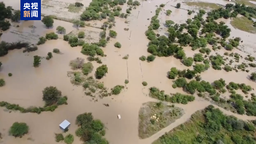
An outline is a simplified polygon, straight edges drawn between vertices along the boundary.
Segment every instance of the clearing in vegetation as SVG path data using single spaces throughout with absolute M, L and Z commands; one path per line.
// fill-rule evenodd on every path
M 216 9 L 221 8 L 221 6 L 214 3 L 200 2 L 187 2 L 185 3 L 189 6 L 193 6 L 205 9 L 211 8 L 209 9 Z
M 245 17 L 235 17 L 237 18 L 233 18 L 231 22 L 231 25 L 236 28 L 241 30 L 244 31 L 251 33 L 256 33 L 256 27 L 253 26 L 253 22 L 247 18 Z
M 246 122 L 238 119 L 232 116 L 227 116 L 223 114 L 220 110 L 215 108 L 211 105 L 202 111 L 199 111 L 192 115 L 190 120 L 162 136 L 152 144 L 185 144 L 183 143 L 190 144 L 194 143 L 221 144 L 256 144 L 254 133 L 255 129 L 255 121 L 251 122 Z
M 174 122 L 176 119 L 180 118 L 183 114 L 183 110 L 180 108 L 168 105 L 161 102 L 155 103 L 157 102 L 151 102 L 147 103 L 144 103 L 139 112 L 139 137 L 142 138 L 146 138 L 151 136 L 162 129 Z
M 70 4 L 68 7 L 68 11 L 70 12 L 77 13 L 81 11 L 82 9 L 82 7 L 78 7 L 74 5 L 76 4 Z

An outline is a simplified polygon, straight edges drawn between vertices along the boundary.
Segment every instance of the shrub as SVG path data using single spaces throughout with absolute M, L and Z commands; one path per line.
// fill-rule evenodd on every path
M 54 48 L 53 51 L 55 53 L 60 53 L 60 50 L 56 48 Z
M 50 52 L 48 52 L 46 59 L 48 60 L 52 58 L 52 53 Z
M 114 38 L 118 35 L 117 34 L 115 31 L 111 30 L 109 32 L 109 36 L 113 38 Z
M 63 34 L 67 31 L 66 30 L 64 27 L 60 26 L 59 25 L 56 29 L 58 33 Z
M 202 54 L 200 53 L 196 54 L 194 56 L 194 61 L 198 62 L 202 62 L 204 59 Z
M 104 75 L 105 77 L 105 75 L 108 71 L 108 69 L 107 65 L 103 65 L 99 67 L 96 69 L 96 70 L 95 74 L 97 79 L 101 79 Z
M 69 41 L 69 36 L 68 35 L 64 35 L 63 37 L 64 41 Z
M 227 72 L 232 71 L 232 67 L 228 65 L 225 65 L 224 70 Z
M 168 16 L 173 12 L 171 10 L 167 10 L 166 13 L 167 17 Z
M 5 83 L 4 79 L 0 79 L 0 87 L 4 86 L 5 84 Z
M 46 39 L 50 40 L 49 39 L 51 40 L 52 39 L 58 39 L 58 35 L 53 32 L 46 34 Z
M 0 69 L 2 65 L 2 62 L 0 62 Z
M 174 67 L 172 67 L 168 75 L 169 78 L 171 79 L 175 79 L 178 74 L 178 70 Z
M 74 140 L 74 136 L 70 134 L 69 134 L 64 138 L 64 142 L 67 144 L 72 144 Z
M 64 136 L 61 134 L 55 134 L 55 141 L 58 142 L 63 141 L 64 140 Z
M 104 127 L 103 123 L 99 120 L 94 120 L 92 114 L 90 113 L 86 113 L 78 115 L 76 119 L 76 123 L 79 127 L 76 131 L 76 135 L 81 138 L 82 141 L 89 144 L 91 142 L 95 142 L 101 144 L 108 144 L 108 142 L 102 137 L 105 133 Z M 90 137 L 87 136 L 90 135 Z
M 117 85 L 113 88 L 112 88 L 111 92 L 112 90 L 112 94 L 116 95 L 120 94 L 121 91 L 124 87 L 125 86 Z
M 78 33 L 78 38 L 84 38 L 85 34 L 82 30 L 81 32 Z
M 130 81 L 126 79 L 125 82 L 125 84 L 128 84 L 129 82 Z
M 17 137 L 21 137 L 26 134 L 28 133 L 29 129 L 28 125 L 25 123 L 21 123 L 15 122 L 11 127 L 9 132 L 12 136 Z
M 44 37 L 40 37 L 38 42 L 37 45 L 40 45 L 45 43 L 46 42 L 46 38 Z
M 34 55 L 34 61 L 33 65 L 34 67 L 38 67 L 40 65 L 41 61 L 41 57 L 36 55 L 35 57 Z
M 150 55 L 147 57 L 147 61 L 150 62 L 154 61 L 155 60 L 155 56 L 154 55 Z
M 194 70 L 196 73 L 200 73 L 206 70 L 207 69 L 204 64 L 195 64 L 194 66 Z
M 188 66 L 192 66 L 193 62 L 193 58 L 189 57 L 187 58 L 183 58 L 182 62 L 184 65 L 190 67 Z
M 143 86 L 147 86 L 147 82 L 143 81 L 142 84 Z
M 45 16 L 42 20 L 42 21 L 45 25 L 47 28 L 52 27 L 54 22 L 53 18 L 50 16 Z
M 46 103 L 46 105 L 51 105 L 57 102 L 61 96 L 61 91 L 59 91 L 56 87 L 50 86 L 51 87 L 46 87 L 43 91 L 43 99 Z
M 251 80 L 256 81 L 256 73 L 252 73 L 250 77 Z
M 142 56 L 139 58 L 141 61 L 145 61 L 146 60 L 146 56 Z
M 180 78 L 179 78 L 174 82 L 177 87 L 184 87 L 187 83 L 186 79 L 182 77 Z
M 176 5 L 176 8 L 180 8 L 181 6 L 180 2 L 179 4 L 178 2 Z
M 92 72 L 93 68 L 93 66 L 91 62 L 86 62 L 88 63 L 83 64 L 82 69 L 83 74 L 86 75 L 87 75 Z
M 83 4 L 79 2 L 75 2 L 75 5 L 76 7 L 80 7 L 85 6 Z
M 94 44 L 90 44 L 86 43 L 85 45 L 84 43 L 81 53 L 82 53 L 86 55 L 87 55 L 94 57 L 97 53 L 97 55 L 104 56 L 104 52 L 103 51 L 99 46 Z
M 118 42 L 117 41 L 114 45 L 115 47 L 120 48 L 121 48 L 121 44 Z
M 8 73 L 8 76 L 11 77 L 12 77 L 12 73 Z

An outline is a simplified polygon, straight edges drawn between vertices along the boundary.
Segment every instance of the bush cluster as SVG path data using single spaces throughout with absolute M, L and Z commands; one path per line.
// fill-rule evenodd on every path
M 95 75 L 97 79 L 100 79 L 107 74 L 105 73 L 108 73 L 108 69 L 107 65 L 101 65 L 103 66 L 99 66 L 96 70 Z
M 22 123 L 16 122 L 11 126 L 9 133 L 13 136 L 16 137 L 21 137 L 26 134 L 28 133 L 29 129 L 28 125 L 25 123 L 24 123 L 20 122 Z
M 49 33 L 46 34 L 46 39 L 49 40 L 56 39 L 54 40 L 58 39 L 58 35 L 53 32 Z
M 5 55 L 9 53 L 8 52 L 9 50 L 18 49 L 25 48 L 24 52 L 29 51 L 27 52 L 37 50 L 37 47 L 33 47 L 28 44 L 30 43 L 22 42 L 8 43 L 4 41 L 1 41 L 0 46 L 0 57 Z
M 150 96 L 159 100 L 164 101 L 175 103 L 179 103 L 186 104 L 189 102 L 194 101 L 195 97 L 194 99 L 194 96 L 179 94 L 181 93 L 177 93 L 171 96 L 166 94 L 165 94 L 163 90 L 161 92 L 158 88 L 154 87 L 152 87 L 148 90 L 150 90 Z
M 100 144 L 108 144 L 108 141 L 104 138 L 103 137 L 105 134 L 105 128 L 103 123 L 99 120 L 94 120 L 94 119 L 91 113 L 84 113 L 79 115 L 78 115 L 76 119 L 76 124 L 80 127 L 76 130 L 76 134 L 83 142 L 88 143 L 94 143 L 96 142 Z
M 99 46 L 94 44 L 90 44 L 86 43 L 87 44 L 84 44 L 82 49 L 81 52 L 82 53 L 86 55 L 88 55 L 94 57 L 96 54 L 100 56 L 104 56 L 104 52 L 103 51 Z
M 188 143 L 209 143 L 222 144 L 227 142 L 230 143 L 234 143 L 238 144 L 239 143 L 243 144 L 256 143 L 256 140 L 254 139 L 255 127 L 254 123 L 248 121 L 244 121 L 240 120 L 233 116 L 224 115 L 222 111 L 210 105 L 202 111 L 196 113 L 192 115 L 189 121 L 162 136 L 156 142 L 160 144 L 169 143 L 182 143 L 185 141 Z M 197 134 L 194 134 L 199 131 L 201 131 Z M 226 135 L 223 137 L 221 136 Z
M 120 94 L 121 91 L 124 87 L 125 86 L 117 85 L 115 87 L 111 89 L 112 93 L 112 94 L 116 95 Z

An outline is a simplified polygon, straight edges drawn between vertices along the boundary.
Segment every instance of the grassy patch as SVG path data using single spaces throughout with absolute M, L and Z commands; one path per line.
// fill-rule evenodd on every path
M 230 144 L 241 143 L 255 143 L 255 135 L 254 137 L 255 125 L 250 122 L 241 121 L 234 117 L 224 115 L 220 110 L 213 107 L 214 106 L 208 106 L 204 111 L 199 111 L 192 115 L 189 121 L 177 127 L 171 131 L 162 136 L 152 144 L 168 144 L 166 143 L 175 144 L 180 144 L 187 143 L 185 144 L 200 143 L 226 143 Z
M 180 108 L 167 105 L 160 102 L 158 103 L 152 102 L 148 102 L 150 103 L 144 103 L 139 112 L 139 136 L 142 138 L 146 138 L 151 136 L 160 130 L 164 128 L 172 123 L 183 115 L 183 110 Z
M 205 9 L 209 8 L 212 9 L 217 9 L 221 7 L 221 6 L 218 5 L 213 3 L 199 2 L 187 2 L 185 3 L 189 6 L 193 6 Z
M 237 18 L 233 18 L 231 22 L 231 24 L 233 27 L 241 30 L 244 31 L 251 33 L 256 33 L 256 27 L 253 27 L 253 22 L 248 19 L 249 18 L 243 17 L 235 17 Z
M 256 7 L 256 4 L 251 3 L 250 1 L 255 2 L 256 2 L 256 0 L 236 0 L 236 3 L 243 4 L 245 4 L 247 6 Z
M 82 7 L 76 7 L 75 4 L 71 4 L 67 7 L 69 12 L 77 13 L 81 11 L 82 9 Z

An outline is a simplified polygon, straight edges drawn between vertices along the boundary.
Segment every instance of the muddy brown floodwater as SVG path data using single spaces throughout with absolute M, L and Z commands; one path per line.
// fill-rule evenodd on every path
M 170 9 L 174 12 L 171 17 L 167 18 L 179 23 L 185 22 L 188 17 L 186 10 L 176 9 L 170 5 L 175 5 L 179 1 L 169 0 L 152 0 L 150 1 L 143 1 L 139 7 L 133 11 L 128 24 L 125 23 L 123 19 L 116 18 L 116 26 L 112 29 L 118 32 L 117 39 L 111 39 L 106 48 L 102 48 L 108 57 L 102 58 L 102 62 L 108 66 L 109 70 L 106 77 L 101 80 L 107 88 L 111 88 L 117 85 L 124 85 L 125 78 L 129 80 L 128 89 L 123 90 L 120 95 L 116 96 L 107 97 L 96 102 L 91 101 L 91 98 L 85 95 L 81 86 L 73 86 L 67 76 L 67 72 L 71 70 L 69 66 L 69 61 L 80 57 L 86 59 L 86 57 L 80 53 L 82 47 L 77 47 L 71 48 L 68 43 L 60 39 L 47 41 L 46 44 L 39 46 L 37 51 L 29 53 L 23 53 L 22 50 L 15 50 L 9 51 L 8 55 L 0 58 L 4 68 L 1 69 L 0 78 L 5 78 L 6 86 L 0 88 L 0 101 L 6 101 L 20 105 L 24 107 L 35 106 L 43 106 L 42 95 L 42 90 L 48 86 L 56 86 L 62 93 L 68 97 L 68 105 L 60 106 L 53 112 L 44 112 L 40 114 L 23 114 L 19 112 L 9 112 L 3 108 L 0 109 L 0 130 L 3 138 L 0 142 L 4 144 L 51 144 L 56 143 L 54 133 L 60 133 L 61 131 L 58 126 L 64 119 L 70 121 L 71 125 L 68 133 L 75 135 L 75 131 L 77 127 L 75 123 L 76 116 L 85 112 L 92 112 L 94 117 L 101 120 L 106 125 L 106 137 L 110 144 L 149 144 L 165 133 L 182 123 L 188 120 L 193 113 L 208 106 L 211 102 L 198 98 L 187 105 L 175 105 L 184 109 L 185 114 L 174 123 L 150 137 L 144 140 L 139 139 L 138 134 L 138 113 L 142 104 L 149 101 L 156 101 L 148 96 L 148 87 L 155 86 L 169 94 L 177 92 L 184 93 L 181 89 L 172 89 L 172 81 L 167 78 L 167 73 L 171 67 L 176 67 L 179 69 L 185 69 L 186 67 L 180 63 L 180 61 L 172 57 L 164 58 L 156 58 L 155 62 L 149 63 L 140 61 L 139 57 L 143 55 L 148 55 L 147 50 L 148 39 L 144 36 L 150 21 L 149 19 L 155 14 L 156 5 L 167 3 L 165 10 Z M 22 40 L 36 43 L 39 37 L 44 35 L 48 32 L 54 31 L 58 25 L 66 27 L 67 33 L 76 29 L 69 23 L 55 20 L 53 29 L 46 29 L 40 21 L 30 22 L 30 21 L 19 23 L 20 27 L 13 27 L 1 36 L 1 40 L 11 42 Z M 239 73 L 231 72 L 228 74 L 222 71 L 210 70 L 202 74 L 202 78 L 211 82 L 217 79 L 222 78 L 229 82 L 232 81 L 243 83 L 256 87 L 255 83 L 250 82 L 245 78 L 248 74 L 244 72 Z M 8 135 L 9 128 L 15 121 L 25 122 L 29 125 L 30 129 L 28 134 L 21 138 L 14 138 Z M 48 61 L 43 59 L 38 69 L 33 67 L 33 55 L 45 56 L 55 48 L 59 48 L 62 54 L 53 54 L 53 58 Z M 255 45 L 252 40 L 253 35 L 243 38 L 244 44 Z M 7 5 L 12 5 L 15 9 L 19 5 L 17 1 L 10 1 L 4 0 Z M 252 119 L 252 117 L 237 115 L 222 109 L 226 114 L 231 114 L 243 119 Z M 114 47 L 114 43 L 118 41 L 122 44 L 122 48 L 118 49 Z M 74 144 L 82 143 L 77 136 L 75 138 Z M 188 50 L 187 55 L 192 56 L 195 52 Z M 231 36 L 237 36 L 236 32 L 241 32 L 235 29 Z M 121 58 L 128 54 L 130 59 L 125 60 Z M 166 18 L 165 13 L 161 12 L 159 17 Z M 116 118 L 117 114 L 121 114 L 122 118 L 120 120 Z M 149 84 L 145 87 L 142 85 L 143 80 Z M 110 107 L 105 107 L 103 103 L 108 103 Z M 13 77 L 8 77 L 8 73 L 12 73 Z M 100 65 L 94 62 L 95 68 Z M 124 31 L 124 28 L 129 28 L 129 31 Z M 162 25 L 166 20 L 161 20 Z

